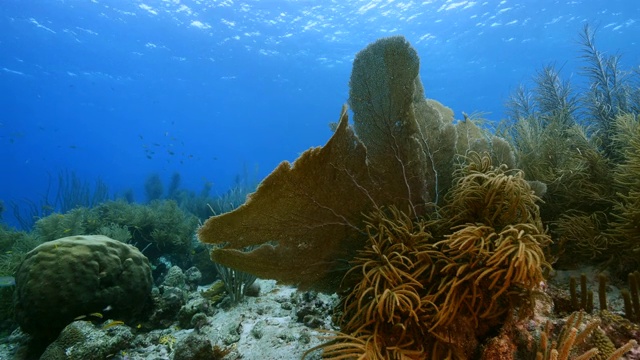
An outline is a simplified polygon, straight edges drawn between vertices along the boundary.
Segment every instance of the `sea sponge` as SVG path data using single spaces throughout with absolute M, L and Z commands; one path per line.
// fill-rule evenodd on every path
M 28 253 L 16 272 L 16 286 L 14 300 L 16 320 L 23 330 L 35 337 L 47 340 L 55 338 L 61 330 L 79 316 L 100 312 L 102 316 L 125 321 L 133 320 L 144 308 L 150 296 L 152 284 L 151 269 L 147 258 L 134 247 L 100 235 L 93 236 L 75 236 L 63 238 L 42 244 Z

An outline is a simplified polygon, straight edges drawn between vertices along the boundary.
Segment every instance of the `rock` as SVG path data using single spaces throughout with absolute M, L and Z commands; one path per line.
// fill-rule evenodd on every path
M 202 274 L 198 268 L 194 267 L 191 267 L 184 272 L 185 280 L 187 284 L 193 287 L 197 287 L 200 283 L 202 279 Z
M 149 316 L 148 321 L 153 326 L 159 328 L 166 328 L 175 320 L 180 310 L 187 300 L 188 294 L 183 288 L 164 286 L 166 285 L 162 285 L 157 288 L 154 288 L 152 292 L 153 310 L 152 314 Z
M 214 355 L 212 344 L 206 337 L 192 333 L 177 343 L 173 359 L 176 360 L 214 360 L 218 359 Z
M 186 284 L 186 279 L 184 274 L 180 267 L 176 266 L 172 266 L 169 270 L 164 279 L 162 285 L 169 287 L 185 288 Z
M 200 313 L 204 313 L 210 315 L 213 313 L 213 309 L 210 305 L 209 301 L 198 294 L 190 297 L 186 304 L 182 306 L 178 313 L 178 322 L 181 328 L 192 328 L 192 319 L 196 314 Z
M 260 293 L 260 285 L 256 283 L 252 283 L 244 289 L 244 294 L 245 296 L 254 297 L 258 297 Z
M 134 336 L 128 326 L 113 326 L 108 328 L 98 327 L 87 321 L 77 321 L 70 324 L 63 329 L 57 339 L 48 346 L 40 358 L 40 360 L 65 360 L 70 359 L 99 360 L 106 359 L 123 350 L 129 347 Z

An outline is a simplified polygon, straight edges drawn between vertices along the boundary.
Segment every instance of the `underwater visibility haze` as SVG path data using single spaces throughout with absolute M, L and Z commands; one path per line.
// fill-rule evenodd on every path
M 245 358 L 412 359 L 589 359 L 639 359 L 640 323 L 640 121 L 640 3 L 630 0 L 590 1 L 323 0 L 317 1 L 244 0 L 29 1 L 3 0 L 0 12 L 0 214 L 0 358 L 229 359 Z
M 422 60 L 420 71 L 427 95 L 454 109 L 457 118 L 479 111 L 494 122 L 504 118 L 504 101 L 521 82 L 529 81 L 536 70 L 553 62 L 565 77 L 574 78 L 581 65 L 578 56 L 577 34 L 586 22 L 597 28 L 598 46 L 606 53 L 622 52 L 622 63 L 635 66 L 640 52 L 636 39 L 638 6 L 634 1 L 424 1 L 420 2 L 376 1 L 5 1 L 0 8 L 0 65 L 1 87 L 0 156 L 6 170 L 0 194 L 7 208 L 26 199 L 37 201 L 61 170 L 75 171 L 80 178 L 92 181 L 100 177 L 114 194 L 133 189 L 136 201 L 144 201 L 143 182 L 150 173 L 159 173 L 166 182 L 172 172 L 180 172 L 185 187 L 199 190 L 205 182 L 212 182 L 214 193 L 223 193 L 232 186 L 236 175 L 265 176 L 283 159 L 291 160 L 308 147 L 321 145 L 332 135 L 327 123 L 337 121 L 340 107 L 346 101 L 351 63 L 358 50 L 379 37 L 402 34 L 415 46 Z M 4 211 L 4 219 L 17 226 L 10 211 Z

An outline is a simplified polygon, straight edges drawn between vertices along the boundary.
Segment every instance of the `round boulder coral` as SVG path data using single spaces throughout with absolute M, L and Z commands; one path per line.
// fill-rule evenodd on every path
M 16 287 L 14 297 L 14 305 L 16 320 L 23 330 L 37 338 L 54 339 L 64 327 L 79 317 L 88 316 L 106 317 L 124 321 L 130 321 L 143 311 L 151 292 L 152 282 L 151 270 L 148 259 L 135 247 L 103 236 L 75 236 L 62 238 L 42 244 L 28 253 L 16 272 Z

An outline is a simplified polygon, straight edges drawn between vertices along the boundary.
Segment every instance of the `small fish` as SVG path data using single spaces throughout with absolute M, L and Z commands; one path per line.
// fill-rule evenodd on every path
M 73 320 L 80 320 L 88 318 L 90 316 L 102 319 L 103 317 L 102 313 L 96 312 L 95 313 L 91 313 L 87 315 L 85 315 L 87 314 L 78 316 Z
M 15 283 L 15 278 L 12 276 L 0 276 L 0 288 L 2 287 L 6 287 L 15 286 L 16 282 Z
M 126 324 L 122 321 L 118 320 L 114 320 L 107 324 L 102 327 L 103 330 L 113 327 Z

